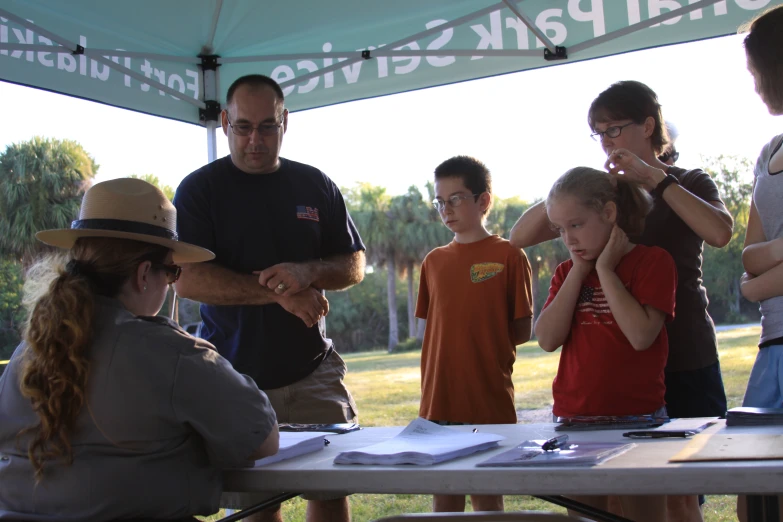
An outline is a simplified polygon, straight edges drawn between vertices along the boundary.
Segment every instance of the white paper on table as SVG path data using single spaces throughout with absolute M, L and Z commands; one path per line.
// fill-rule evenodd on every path
M 325 446 L 324 440 L 326 436 L 332 434 L 323 432 L 280 432 L 279 448 L 277 453 L 275 454 L 255 461 L 254 467 L 257 467 L 266 465 L 317 451 L 323 450 Z
M 692 431 L 699 432 L 704 429 L 717 422 L 717 417 L 712 418 L 679 418 L 671 420 L 671 421 L 649 431 L 673 432 L 682 431 Z
M 404 464 L 427 465 L 436 463 L 496 447 L 503 436 L 489 433 L 477 432 L 470 433 L 439 425 L 418 417 L 413 421 L 400 433 L 392 439 L 356 450 L 340 453 L 335 459 L 335 464 L 368 464 L 383 465 Z

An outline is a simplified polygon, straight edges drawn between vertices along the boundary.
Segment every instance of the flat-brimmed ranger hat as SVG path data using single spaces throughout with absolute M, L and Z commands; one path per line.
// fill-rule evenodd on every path
M 121 178 L 95 184 L 84 194 L 78 220 L 73 221 L 70 229 L 55 229 L 38 232 L 35 237 L 44 243 L 61 248 L 72 248 L 77 239 L 85 237 L 102 237 L 128 239 L 165 246 L 173 251 L 173 262 L 178 263 L 191 263 L 211 260 L 216 256 L 209 250 L 190 244 L 179 241 L 176 229 L 176 209 L 159 188 L 142 180 L 133 178 Z

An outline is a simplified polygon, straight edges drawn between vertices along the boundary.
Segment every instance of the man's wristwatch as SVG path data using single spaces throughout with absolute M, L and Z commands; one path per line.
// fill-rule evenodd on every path
M 663 198 L 663 193 L 670 185 L 675 184 L 679 185 L 679 180 L 672 174 L 667 174 L 665 178 L 653 189 L 652 193 L 654 197 L 659 198 Z

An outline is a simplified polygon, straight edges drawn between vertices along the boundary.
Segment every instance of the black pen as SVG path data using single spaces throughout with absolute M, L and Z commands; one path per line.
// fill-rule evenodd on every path
M 562 448 L 567 446 L 569 437 L 566 433 L 563 435 L 557 436 L 549 439 L 542 444 L 541 448 L 545 451 L 550 451 Z

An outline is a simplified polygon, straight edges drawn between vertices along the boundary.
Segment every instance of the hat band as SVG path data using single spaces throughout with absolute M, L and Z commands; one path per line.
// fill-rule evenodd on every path
M 112 219 L 84 219 L 82 220 L 76 220 L 71 223 L 71 229 L 92 230 L 109 230 L 140 234 L 158 237 L 175 241 L 178 241 L 178 234 L 174 231 L 163 227 L 132 221 Z

